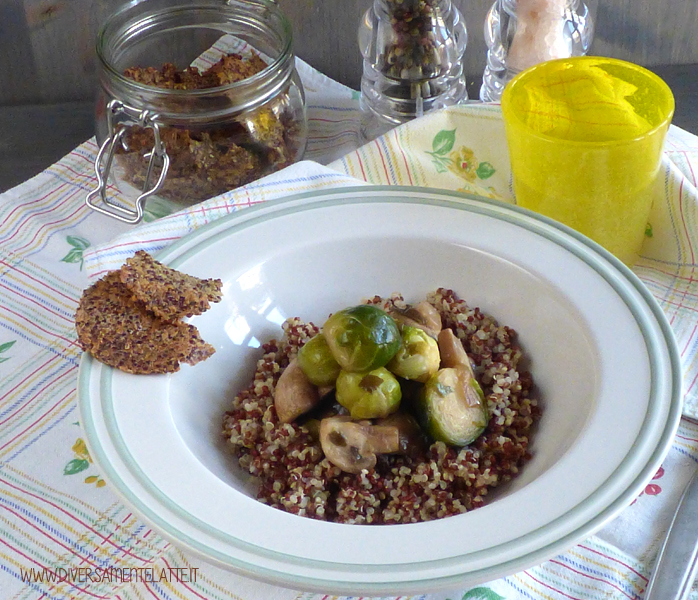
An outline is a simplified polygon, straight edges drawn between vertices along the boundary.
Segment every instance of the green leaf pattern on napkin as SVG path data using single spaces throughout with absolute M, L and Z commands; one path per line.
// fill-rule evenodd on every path
M 146 201 L 144 208 L 143 221 L 147 223 L 151 222 L 180 210 L 183 206 L 174 203 L 170 201 L 157 196 L 153 196 Z
M 61 262 L 72 263 L 80 263 L 80 270 L 82 270 L 84 261 L 83 260 L 83 251 L 90 246 L 90 242 L 87 240 L 78 236 L 70 235 L 66 237 L 66 242 L 72 247 L 68 254 L 61 259 Z
M 432 148 L 435 154 L 442 155 L 446 154 L 452 150 L 455 143 L 455 129 L 451 130 L 442 130 L 437 133 L 432 143 Z
M 451 160 L 448 155 L 454 147 L 455 141 L 455 129 L 451 130 L 442 130 L 437 133 L 432 142 L 432 151 L 426 151 L 432 157 L 432 161 L 438 173 L 447 173 Z
M 456 147 L 456 130 L 440 130 L 432 140 L 432 150 L 425 152 L 430 156 L 437 173 L 445 173 L 449 171 L 471 183 L 477 179 L 485 180 L 491 177 L 497 171 L 491 163 L 478 160 L 473 150 L 467 146 Z
M 74 456 L 65 466 L 63 470 L 63 475 L 74 475 L 88 469 L 91 465 L 92 461 L 85 443 L 82 438 L 78 438 L 71 448 L 73 452 Z M 104 480 L 97 475 L 89 475 L 84 479 L 84 483 L 93 484 L 98 488 L 104 487 L 106 484 Z
M 0 345 L 0 354 L 2 354 L 6 352 L 14 345 L 16 340 L 15 340 L 1 344 Z M 0 363 L 4 362 L 10 359 L 12 357 L 8 356 L 0 356 Z
M 488 162 L 480 162 L 476 170 L 476 173 L 479 178 L 484 180 L 492 176 L 495 172 L 494 167 Z
M 81 472 L 89 467 L 89 461 L 86 459 L 75 458 L 68 462 L 64 468 L 64 475 L 72 475 Z
M 462 600 L 505 600 L 505 598 L 501 596 L 492 590 L 488 588 L 484 587 L 477 587 L 479 588 L 474 588 L 467 592 L 465 594 L 462 598 Z

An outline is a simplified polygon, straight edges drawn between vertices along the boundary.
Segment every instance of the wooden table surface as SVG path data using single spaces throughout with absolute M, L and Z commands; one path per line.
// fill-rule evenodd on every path
M 61 158 L 75 147 L 94 134 L 94 102 L 73 102 L 60 104 L 0 107 L 0 193 L 30 178 Z M 672 89 L 676 99 L 676 109 L 673 124 L 698 135 L 698 64 L 650 67 L 651 69 L 665 79 Z M 469 85 L 470 98 L 477 98 L 480 82 L 471 77 Z

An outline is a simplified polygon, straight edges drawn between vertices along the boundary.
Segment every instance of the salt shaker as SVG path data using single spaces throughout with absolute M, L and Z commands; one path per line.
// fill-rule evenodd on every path
M 588 5 L 582 0 L 496 0 L 487 15 L 485 26 L 485 40 L 488 46 L 487 61 L 480 93 L 481 101 L 498 101 L 506 84 L 519 72 L 538 63 L 553 59 L 584 55 L 588 52 L 593 38 L 594 25 Z
M 467 45 L 467 29 L 462 15 L 450 0 L 373 0 L 372 5 L 363 16 L 358 33 L 359 45 L 363 58 L 363 71 L 361 87 L 362 134 L 365 141 L 371 140 L 395 126 L 420 116 L 427 112 L 467 100 L 466 82 L 462 59 Z

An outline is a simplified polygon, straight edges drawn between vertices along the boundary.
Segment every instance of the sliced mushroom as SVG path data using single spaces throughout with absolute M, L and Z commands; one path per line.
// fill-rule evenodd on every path
M 463 391 L 466 404 L 470 407 L 482 406 L 485 411 L 487 410 L 487 405 L 481 388 L 473 373 L 472 368 L 468 365 L 459 365 L 454 368 L 457 373 L 461 388 Z
M 399 430 L 395 425 L 383 424 L 377 424 L 373 425 L 367 425 L 367 440 L 372 449 L 375 454 L 385 454 L 398 453 L 400 450 L 400 434 Z
M 298 417 L 316 406 L 320 400 L 320 396 L 317 387 L 310 382 L 294 358 L 282 373 L 275 389 L 274 402 L 277 415 L 282 423 L 288 423 L 293 421 Z
M 370 469 L 375 466 L 378 454 L 400 453 L 401 448 L 400 431 L 394 424 L 372 425 L 367 421 L 355 421 L 345 416 L 337 416 L 323 419 L 320 424 L 320 442 L 326 457 L 336 466 L 346 472 L 353 473 L 359 473 L 364 469 Z
M 388 427 L 397 431 L 399 441 L 398 448 L 385 453 L 394 453 L 405 454 L 409 456 L 414 456 L 420 452 L 425 446 L 425 438 L 421 428 L 413 416 L 405 412 L 397 412 L 383 419 L 377 420 L 373 428 L 382 427 Z
M 320 398 L 324 398 L 335 390 L 335 386 L 318 386 L 318 391 Z
M 462 342 L 455 334 L 452 330 L 447 328 L 440 332 L 437 341 L 441 357 L 441 365 L 443 369 L 451 368 L 456 370 L 464 396 L 467 405 L 472 407 L 482 403 L 482 392 L 474 373 L 470 359 L 465 350 Z
M 322 420 L 320 424 L 320 443 L 325 455 L 330 462 L 345 472 L 357 474 L 365 469 L 369 470 L 375 466 L 377 459 L 376 455 L 368 440 L 367 429 L 368 425 L 354 421 L 347 417 L 331 417 Z
M 442 326 L 441 316 L 435 307 L 425 300 L 416 305 L 403 309 L 395 309 L 390 312 L 390 316 L 401 325 L 405 325 L 419 328 L 428 333 L 431 337 L 436 338 L 441 330 Z
M 474 378 L 471 362 L 465 350 L 462 342 L 451 329 L 447 328 L 441 331 L 438 335 L 437 341 L 439 348 L 442 368 L 452 368 L 461 366 L 466 368 L 470 373 L 470 377 Z

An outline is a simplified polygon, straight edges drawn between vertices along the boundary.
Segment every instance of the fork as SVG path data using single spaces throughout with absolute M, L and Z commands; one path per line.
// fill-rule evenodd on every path
M 695 472 L 682 495 L 668 531 L 667 536 L 659 552 L 652 575 L 646 589 L 644 600 L 686 600 L 698 572 L 698 471 Z

